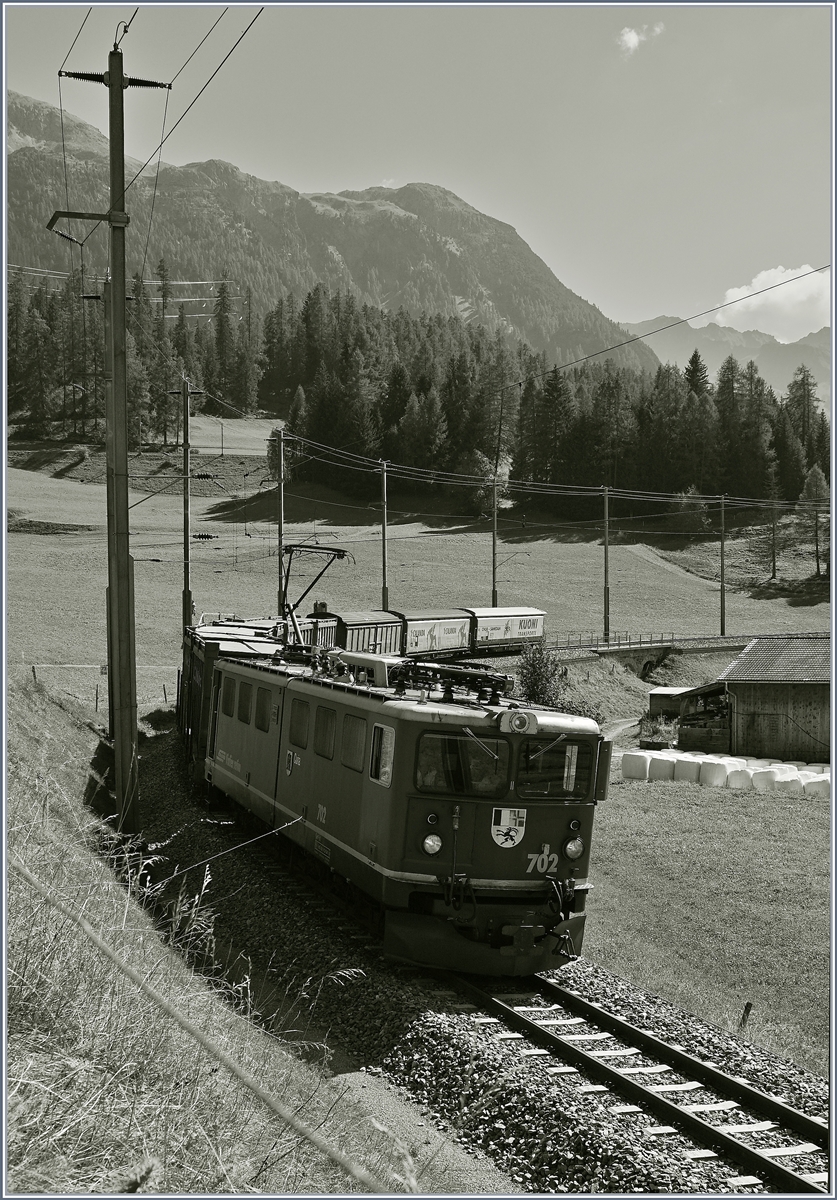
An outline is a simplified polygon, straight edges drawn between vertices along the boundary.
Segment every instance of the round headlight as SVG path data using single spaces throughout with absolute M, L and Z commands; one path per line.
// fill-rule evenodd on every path
M 519 712 L 513 715 L 509 721 L 510 728 L 513 732 L 522 733 L 527 732 L 529 727 L 529 717 L 527 713 Z
M 567 841 L 563 847 L 563 852 L 565 856 L 571 860 L 576 860 L 580 858 L 584 852 L 585 846 L 581 837 L 576 837 Z
M 442 838 L 437 834 L 433 833 L 426 836 L 423 841 L 422 845 L 425 852 L 430 855 L 435 855 L 442 849 Z

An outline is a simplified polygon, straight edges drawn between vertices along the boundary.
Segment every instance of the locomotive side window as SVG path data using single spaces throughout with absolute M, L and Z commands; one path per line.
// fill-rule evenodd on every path
M 473 738 L 426 733 L 420 737 L 416 770 L 416 786 L 420 791 L 479 796 L 495 798 L 505 795 L 509 787 L 509 744 L 505 740 L 485 737 Z
M 333 759 L 336 725 L 336 710 L 321 706 L 317 706 L 315 719 L 314 742 L 314 749 L 315 753 L 328 759 Z
M 237 710 L 238 720 L 249 725 L 251 717 L 252 699 L 253 686 L 241 680 L 239 687 L 238 706 Z
M 292 699 L 289 739 L 291 743 L 303 749 L 307 748 L 308 740 L 310 703 L 299 699 Z
M 341 753 L 341 760 L 344 765 L 358 772 L 363 771 L 364 759 L 366 724 L 365 719 L 346 714 L 343 718 Z
M 224 679 L 222 694 L 222 709 L 223 715 L 231 718 L 234 714 L 236 683 L 234 678 L 227 676 Z
M 270 726 L 271 696 L 269 689 L 261 688 L 257 688 L 256 697 L 255 722 L 256 728 L 262 731 L 268 731 Z
M 517 780 L 517 792 L 522 798 L 576 798 L 588 795 L 591 781 L 593 757 L 591 744 L 545 737 L 525 740 L 521 749 Z
M 375 724 L 373 728 L 372 744 L 370 766 L 370 778 L 388 788 L 391 783 L 395 741 L 395 729 Z

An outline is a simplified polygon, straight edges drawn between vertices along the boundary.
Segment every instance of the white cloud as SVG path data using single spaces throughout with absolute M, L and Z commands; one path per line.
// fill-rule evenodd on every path
M 788 270 L 781 266 L 760 271 L 749 284 L 727 289 L 723 303 L 737 302 L 706 318 L 691 322 L 694 327 L 702 327 L 711 322 L 743 332 L 754 329 L 771 335 L 781 342 L 795 341 L 830 324 L 831 270 L 805 275 L 813 269 L 807 264 Z M 802 276 L 797 282 L 788 282 Z
M 388 188 L 392 188 L 395 186 L 396 180 L 394 179 L 383 179 L 380 186 Z
M 625 57 L 630 57 L 638 48 L 640 44 L 661 34 L 665 28 L 663 22 L 657 22 L 650 29 L 646 24 L 640 29 L 635 29 L 628 27 L 622 29 L 617 41 Z

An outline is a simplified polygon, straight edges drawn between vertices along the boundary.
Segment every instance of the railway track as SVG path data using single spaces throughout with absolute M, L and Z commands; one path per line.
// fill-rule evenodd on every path
M 769 1185 L 788 1193 L 824 1193 L 828 1186 L 829 1126 L 768 1094 L 611 1013 L 541 975 L 525 981 L 528 991 L 508 993 L 509 980 L 488 986 L 466 978 L 447 975 L 448 982 L 475 1004 L 474 1021 L 488 1030 L 496 1026 L 495 1039 L 519 1044 L 521 1056 L 555 1059 L 546 1071 L 585 1092 L 611 1092 L 617 1101 L 610 1110 L 618 1114 L 635 1114 L 641 1137 L 666 1138 L 681 1134 L 696 1145 L 682 1152 L 691 1159 L 719 1158 L 736 1164 L 740 1172 L 727 1180 L 735 1190 Z M 655 1117 L 659 1124 L 642 1125 L 643 1115 Z

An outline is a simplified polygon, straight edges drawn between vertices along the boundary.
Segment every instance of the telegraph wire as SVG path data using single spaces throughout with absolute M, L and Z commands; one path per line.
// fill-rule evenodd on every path
M 192 52 L 173 77 L 171 81 L 172 85 L 198 51 L 203 45 L 207 39 L 214 30 L 228 10 L 228 7 L 225 7 L 221 14 L 214 23 L 204 37 Z
M 147 258 L 153 220 L 161 163 L 162 142 L 161 140 L 157 161 L 146 239 L 140 276 L 143 281 Z M 166 89 L 166 94 L 161 134 L 165 135 L 165 131 L 170 90 Z
M 249 24 L 241 34 L 232 47 L 207 80 L 182 114 L 142 166 L 139 169 L 125 187 L 121 200 L 132 186 L 165 143 L 173 134 L 182 121 L 194 106 L 203 93 L 228 60 L 264 10 L 263 5 Z M 101 222 L 97 222 L 84 239 L 86 241 L 98 227 Z
M 139 7 L 137 7 L 128 22 L 119 22 L 124 26 L 123 31 L 116 43 L 117 47 L 120 45 L 122 40 L 129 30 L 131 25 L 139 10 Z
M 64 67 L 92 11 L 92 6 L 90 6 L 72 43 L 59 69 L 59 78 L 60 76 L 60 72 Z M 60 90 L 60 81 L 59 83 L 59 92 Z

